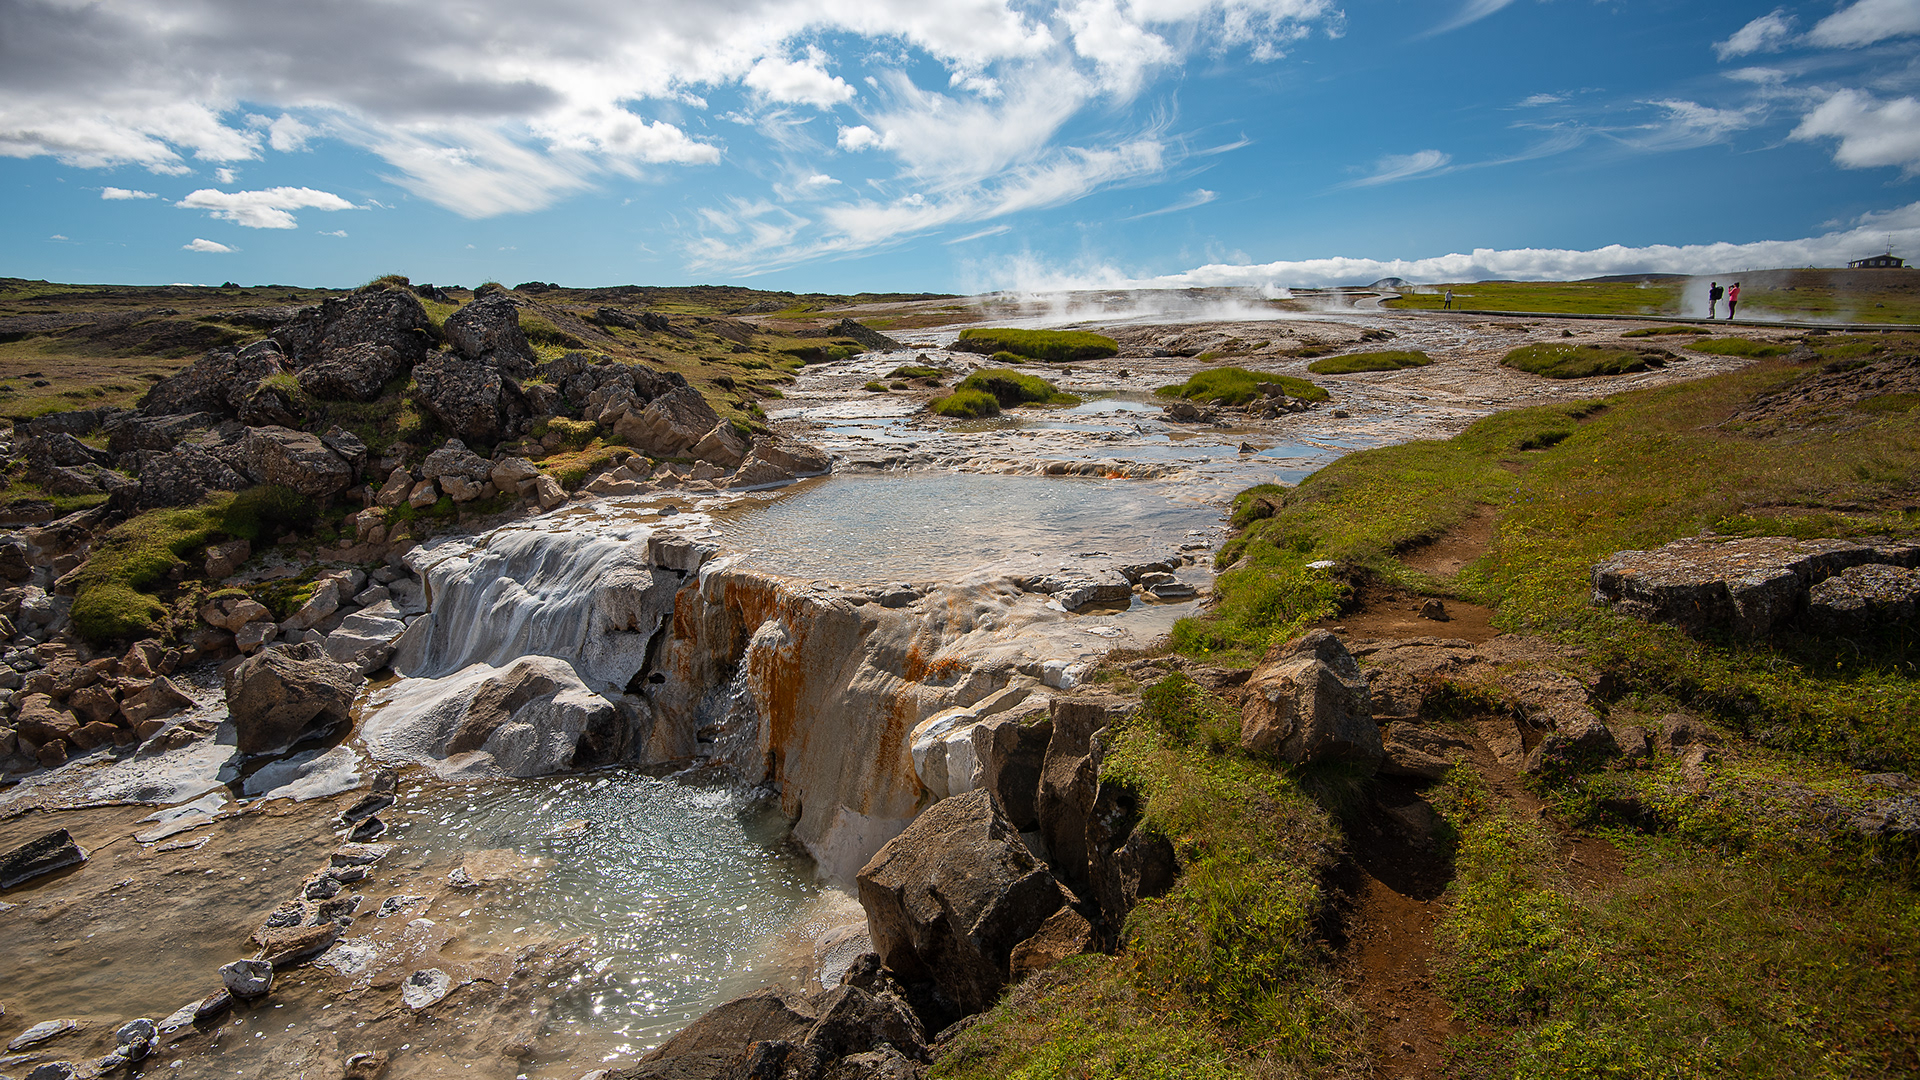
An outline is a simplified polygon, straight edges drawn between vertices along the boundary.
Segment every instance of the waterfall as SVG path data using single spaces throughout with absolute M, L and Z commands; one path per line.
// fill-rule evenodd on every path
M 441 559 L 426 571 L 432 612 L 414 623 L 399 641 L 393 668 L 406 678 L 441 678 L 480 662 L 500 668 L 523 656 L 552 656 L 571 664 L 587 684 L 615 692 L 624 688 L 646 663 L 648 642 L 672 612 L 673 596 L 683 583 L 681 572 L 652 565 L 648 530 L 605 535 L 504 528 L 487 536 L 481 546 Z

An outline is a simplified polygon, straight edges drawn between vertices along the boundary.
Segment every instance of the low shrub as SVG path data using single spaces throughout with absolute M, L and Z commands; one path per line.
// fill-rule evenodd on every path
M 1583 343 L 1579 344 L 1540 343 L 1519 347 L 1509 352 L 1500 362 L 1503 366 L 1550 378 L 1565 379 L 1624 374 L 1662 366 L 1673 356 L 1664 350 L 1647 348 L 1613 347 Z
M 886 377 L 904 379 L 938 378 L 947 374 L 946 369 L 920 365 L 901 365 L 890 371 Z
M 1104 335 L 1083 331 L 1031 330 L 995 328 L 963 330 L 954 346 L 957 350 L 987 354 L 1007 353 L 1019 357 L 1048 361 L 1063 362 L 1099 359 L 1117 355 L 1119 347 L 1115 340 Z
M 1000 404 L 993 394 L 977 389 L 959 389 L 952 394 L 929 403 L 929 407 L 935 414 L 954 418 L 975 419 L 999 415 Z
M 1276 383 L 1286 396 L 1305 401 L 1327 401 L 1331 396 L 1325 389 L 1311 382 L 1295 377 L 1257 372 L 1234 366 L 1225 366 L 1197 372 L 1184 383 L 1160 387 L 1155 391 L 1157 395 L 1225 405 L 1243 405 L 1265 396 L 1257 386 L 1262 383 Z
M 252 541 L 270 539 L 289 532 L 310 528 L 317 513 L 317 507 L 311 498 L 289 488 L 275 485 L 261 485 L 236 494 L 221 514 L 220 529 L 231 536 Z
M 1319 374 L 1344 374 L 1377 371 L 1388 371 L 1427 366 L 1432 363 L 1432 358 L 1422 351 L 1379 351 L 1351 354 L 1317 360 L 1307 366 L 1307 370 Z

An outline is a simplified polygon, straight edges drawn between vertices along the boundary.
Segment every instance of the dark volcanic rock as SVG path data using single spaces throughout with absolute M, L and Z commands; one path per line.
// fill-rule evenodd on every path
M 491 364 L 507 376 L 518 379 L 528 377 L 534 372 L 535 357 L 519 322 L 518 306 L 507 295 L 494 295 L 474 301 L 448 317 L 442 330 L 449 345 L 464 358 Z
M 1007 979 L 1010 953 L 1029 937 L 1065 902 L 1059 887 L 1022 842 L 1012 823 L 999 813 L 987 791 L 978 790 L 937 802 L 879 851 L 858 876 L 859 893 L 879 955 L 906 981 L 932 981 L 947 998 L 967 1013 L 989 1008 Z
M 394 352 L 400 370 L 424 358 L 431 344 L 429 320 L 418 299 L 409 290 L 369 288 L 304 309 L 289 323 L 272 334 L 297 369 L 340 362 L 342 354 L 361 346 L 383 346 Z
M 115 416 L 103 425 L 111 453 L 118 455 L 144 450 L 168 451 L 194 432 L 210 429 L 220 424 L 225 418 L 222 413 L 200 412 L 196 413 L 148 417 L 137 413 L 126 413 Z
M 317 436 L 305 432 L 272 426 L 248 429 L 243 444 L 250 474 L 261 483 L 280 485 L 310 496 L 325 497 L 346 489 L 353 481 L 353 470 Z
M 0 888 L 10 888 L 39 876 L 85 862 L 88 855 L 74 842 L 67 829 L 57 829 L 0 856 Z
M 325 400 L 345 400 L 372 401 L 379 397 L 385 385 L 406 368 L 408 362 L 399 351 L 387 344 L 359 343 L 332 350 L 325 359 L 300 369 L 296 377 L 300 386 L 314 397 Z
M 249 481 L 202 447 L 186 444 L 170 451 L 137 451 L 141 488 L 137 505 L 141 509 L 194 504 L 211 491 L 237 491 L 249 486 Z
M 451 435 L 469 442 L 495 443 L 506 434 L 507 412 L 503 401 L 506 385 L 501 373 L 492 363 L 465 358 L 454 352 L 434 353 L 414 367 L 415 392 L 420 405 L 434 416 Z

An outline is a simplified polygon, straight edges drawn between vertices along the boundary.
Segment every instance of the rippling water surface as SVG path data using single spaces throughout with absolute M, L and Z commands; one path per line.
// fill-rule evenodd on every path
M 590 937 L 598 964 L 561 1002 L 561 1020 L 616 1040 L 613 1050 L 630 1052 L 657 1044 L 718 1001 L 794 976 L 785 939 L 806 936 L 810 919 L 826 919 L 811 860 L 788 839 L 788 824 L 775 807 L 728 787 L 703 787 L 621 771 L 593 775 L 431 789 L 408 798 L 394 838 L 414 858 L 431 863 L 473 852 L 508 852 L 540 860 L 520 881 L 481 890 L 463 923 L 474 946 L 501 949 L 530 936 Z

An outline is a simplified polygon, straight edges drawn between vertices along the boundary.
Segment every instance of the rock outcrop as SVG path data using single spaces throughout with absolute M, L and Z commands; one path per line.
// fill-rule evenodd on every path
M 588 688 L 570 664 L 550 656 L 524 656 L 501 668 L 476 663 L 451 677 L 400 685 L 363 724 L 362 737 L 379 758 L 427 762 L 446 774 L 532 776 L 546 775 L 573 767 L 585 741 L 611 749 L 624 749 L 623 719 L 610 701 Z
M 875 947 L 887 966 L 909 981 L 931 981 L 962 1012 L 975 1012 L 990 1006 L 1009 977 L 1009 960 L 1015 947 L 1032 936 L 1065 901 L 1058 885 L 984 790 L 937 802 L 879 851 L 858 876 L 858 889 Z
M 1920 544 L 1759 537 L 1738 539 L 1698 538 L 1675 541 L 1655 551 L 1620 551 L 1592 569 L 1593 601 L 1645 620 L 1671 623 L 1692 634 L 1719 627 L 1745 639 L 1761 637 L 1800 618 L 1807 611 L 1809 589 L 1851 568 L 1877 564 L 1910 569 L 1920 564 Z

